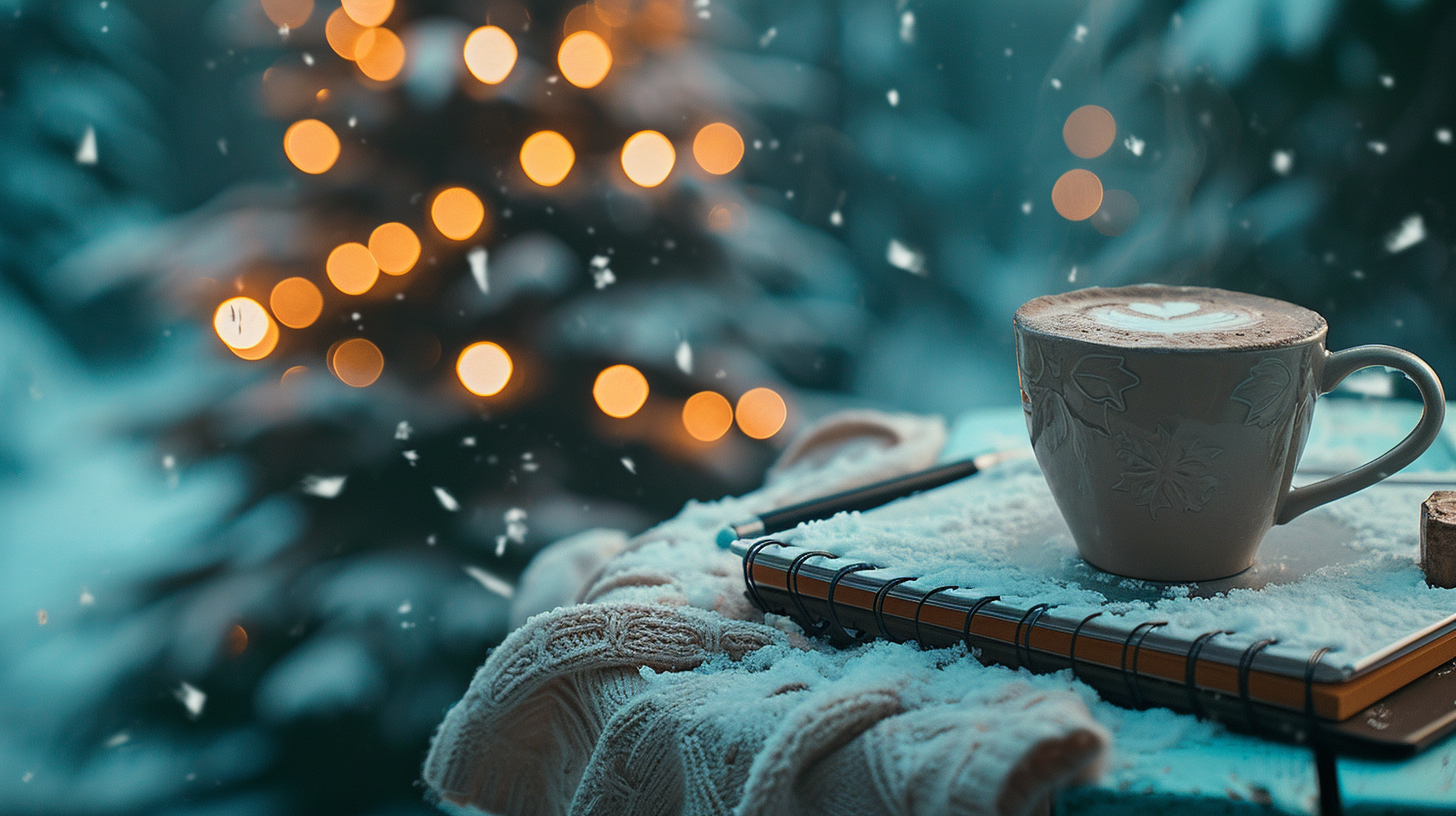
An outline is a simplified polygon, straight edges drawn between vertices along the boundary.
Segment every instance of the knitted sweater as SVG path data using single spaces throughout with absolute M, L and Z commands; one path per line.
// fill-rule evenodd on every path
M 842 652 L 807 640 L 792 623 L 754 610 L 745 599 L 740 561 L 715 547 L 713 537 L 727 523 L 802 499 L 914 471 L 933 464 L 947 437 L 941 420 L 854 410 L 827 417 L 794 440 L 757 492 L 708 504 L 691 503 L 676 517 L 632 539 L 614 531 L 592 530 L 543 549 L 524 574 L 512 607 L 517 628 L 479 669 L 465 697 L 450 710 L 433 740 L 423 777 L 441 804 L 515 816 L 611 814 L 845 814 L 1028 814 L 1044 805 L 1057 788 L 1101 773 L 1111 741 L 1063 676 L 1038 677 L 977 663 L 960 648 L 923 652 L 908 644 L 877 643 Z

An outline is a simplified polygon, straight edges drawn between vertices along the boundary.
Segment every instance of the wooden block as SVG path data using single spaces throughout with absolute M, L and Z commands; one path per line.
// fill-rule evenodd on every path
M 1428 585 L 1445 588 L 1456 588 L 1456 491 L 1435 491 L 1421 506 L 1420 562 Z

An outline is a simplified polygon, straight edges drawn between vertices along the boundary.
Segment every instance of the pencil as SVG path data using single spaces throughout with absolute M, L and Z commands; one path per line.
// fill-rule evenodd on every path
M 735 540 L 759 537 L 787 530 L 807 521 L 826 519 L 840 512 L 868 510 L 916 493 L 942 486 L 974 474 L 1005 460 L 1025 455 L 1025 451 L 1014 450 L 989 453 L 798 503 L 731 525 L 717 535 L 717 546 L 727 549 Z

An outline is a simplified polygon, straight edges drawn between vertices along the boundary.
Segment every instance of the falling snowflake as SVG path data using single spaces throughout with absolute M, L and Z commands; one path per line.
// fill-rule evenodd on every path
M 98 161 L 98 152 L 96 134 L 93 126 L 88 125 L 78 146 L 75 156 L 75 163 L 83 165 L 95 165 Z
M 504 516 L 506 527 L 506 536 L 512 543 L 524 544 L 528 530 L 526 523 L 527 514 L 525 510 L 516 506 L 507 510 Z
M 1058 90 L 1062 89 L 1062 83 L 1060 79 L 1054 77 L 1049 80 L 1049 83 L 1053 89 Z
M 481 584 L 484 588 L 505 598 L 512 598 L 514 590 L 513 586 L 504 580 L 474 565 L 466 565 L 462 568 L 471 577 Z
M 444 509 L 451 512 L 455 512 L 459 510 L 459 504 L 455 498 L 447 491 L 443 487 L 435 486 L 433 491 L 439 502 Z
M 1284 150 L 1278 150 L 1273 152 L 1271 159 L 1271 167 L 1273 171 L 1282 176 L 1287 175 L 1291 172 L 1293 163 L 1293 152 Z
M 1373 140 L 1367 143 L 1367 147 L 1374 153 L 1378 155 L 1383 155 L 1387 152 L 1388 148 L 1387 144 L 1381 141 Z
M 1073 39 L 1077 42 L 1081 43 L 1084 42 L 1089 31 L 1088 27 L 1079 23 L 1075 28 Z
M 693 356 L 691 347 L 686 340 L 682 340 L 678 346 L 675 355 L 675 361 L 678 368 L 685 374 L 692 375 L 693 363 Z
M 90 606 L 95 604 L 95 597 L 87 588 L 83 587 L 80 592 L 78 603 L 81 606 Z
M 47 624 L 48 620 L 48 614 L 46 610 L 42 608 L 37 610 L 36 614 L 38 625 L 43 626 Z
M 486 248 L 477 246 L 467 253 L 467 261 L 469 265 L 471 274 L 481 292 L 489 295 L 488 269 L 487 264 L 488 256 Z
M 109 749 L 118 747 L 125 744 L 130 741 L 131 735 L 126 731 L 119 731 L 104 742 L 104 747 Z
M 309 475 L 302 480 L 301 489 L 304 493 L 330 499 L 337 497 L 345 487 L 347 476 L 331 476 Z
M 413 430 L 408 421 L 402 420 L 397 425 L 395 430 L 394 439 L 403 441 L 408 440 Z
M 174 697 L 183 705 L 191 719 L 196 720 L 202 713 L 207 697 L 206 693 L 183 681 L 178 688 L 173 691 Z
M 419 453 L 415 450 L 406 450 L 402 452 L 402 456 L 413 466 L 419 461 Z
M 631 458 L 627 457 L 622 457 L 620 461 L 624 468 L 634 475 L 636 475 L 635 464 Z
M 1127 463 L 1127 469 L 1113 488 L 1133 495 L 1134 504 L 1147 507 L 1154 520 L 1158 509 L 1201 510 L 1221 484 L 1219 478 L 1209 474 L 1212 462 L 1222 451 L 1194 440 L 1180 439 L 1161 427 L 1145 442 L 1120 432 L 1116 438 L 1119 448 L 1115 456 Z
M 592 272 L 594 289 L 601 290 L 616 282 L 616 278 L 611 268 L 593 269 Z
M 899 37 L 902 43 L 911 44 L 915 41 L 915 27 L 916 21 L 914 13 L 909 10 L 905 10 L 900 17 L 900 22 Z
M 1423 241 L 1426 236 L 1423 219 L 1420 213 L 1415 213 L 1403 220 L 1399 228 L 1387 236 L 1385 243 L 1386 250 L 1392 254 L 1400 252 Z
M 1435 138 L 1440 143 L 1450 145 L 1453 141 L 1453 136 L 1451 128 L 1440 128 L 1435 131 Z
M 924 254 L 910 248 L 896 239 L 891 239 L 887 247 L 886 258 L 891 265 L 908 272 L 922 276 L 926 274 Z
M 1140 157 L 1143 153 L 1146 144 L 1145 140 L 1140 139 L 1134 135 L 1129 134 L 1122 144 L 1135 156 Z
M 897 89 L 890 89 L 887 93 L 887 99 L 891 107 L 898 106 L 900 100 L 900 96 Z
M 1021 210 L 1023 213 L 1028 215 L 1032 213 L 1033 209 L 1033 203 L 1030 201 L 1024 201 L 1021 205 Z
M 829 218 L 829 223 L 833 226 L 838 227 L 843 225 L 843 213 L 837 209 L 830 213 Z
M 759 39 L 759 48 L 765 48 L 777 37 L 778 32 L 776 27 L 770 27 Z

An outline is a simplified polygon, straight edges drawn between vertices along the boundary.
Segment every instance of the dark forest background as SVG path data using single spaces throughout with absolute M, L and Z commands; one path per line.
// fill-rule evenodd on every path
M 468 575 L 466 565 L 511 581 L 542 545 L 594 526 L 637 532 L 697 501 L 752 489 L 794 428 L 832 409 L 854 406 L 947 414 L 1016 403 L 1009 315 L 1029 297 L 1086 286 L 1150 281 L 1223 286 L 1295 301 L 1328 317 L 1331 348 L 1381 341 L 1413 350 L 1456 383 L 1453 205 L 1456 201 L 1456 6 L 1416 0 L 1239 0 L 971 3 L 948 0 L 614 0 L 594 19 L 576 3 L 399 1 L 387 23 L 410 49 L 404 73 L 386 84 L 366 81 L 324 41 L 329 0 L 283 36 L 257 0 L 0 0 L 0 689 L 0 811 L 17 814 L 430 813 L 415 779 L 431 731 L 506 627 L 507 598 Z M 420 268 L 357 302 L 329 292 L 322 270 L 329 248 L 388 220 L 423 225 L 429 193 L 455 183 L 481 193 L 490 225 L 470 243 L 427 240 Z M 212 331 L 213 308 L 288 275 L 310 276 L 327 290 L 324 316 L 257 362 L 235 358 Z M 788 425 L 766 441 L 733 430 L 714 444 L 688 438 L 676 418 L 686 396 L 710 388 L 733 398 L 754 387 L 771 387 L 789 403 Z M 1050 186 L 1071 167 L 1086 167 L 1137 201 L 1137 214 L 1105 230 L 1055 214 Z M 563 33 L 607 20 L 616 61 L 606 83 L 585 91 L 550 79 Z M 678 168 L 662 187 L 638 191 L 613 175 L 615 152 L 630 134 L 650 127 L 678 144 Z M 522 52 L 511 81 L 488 93 L 459 65 L 459 42 L 487 22 L 508 30 Z M 473 398 L 454 380 L 454 355 L 477 339 L 511 348 L 520 377 L 497 398 Z M 346 143 L 339 167 L 316 177 L 295 171 L 280 148 L 287 126 L 309 116 L 328 122 Z M 548 190 L 521 178 L 515 152 L 528 133 L 559 129 L 578 150 L 572 177 Z M 703 121 L 731 122 L 748 144 L 742 163 L 725 177 L 694 173 L 686 144 Z M 613 421 L 591 401 L 593 377 L 620 362 L 644 372 L 652 394 L 638 415 Z M 330 346 L 347 336 L 369 336 L 385 351 L 385 374 L 369 388 L 349 389 L 326 371 Z M 1112 150 L 1080 161 L 1061 142 L 1065 117 L 1082 104 L 1103 105 L 1118 121 Z M 480 291 L 466 254 L 478 243 L 490 253 L 490 292 Z M 1366 393 L 1403 396 L 1405 383 L 1365 378 Z

